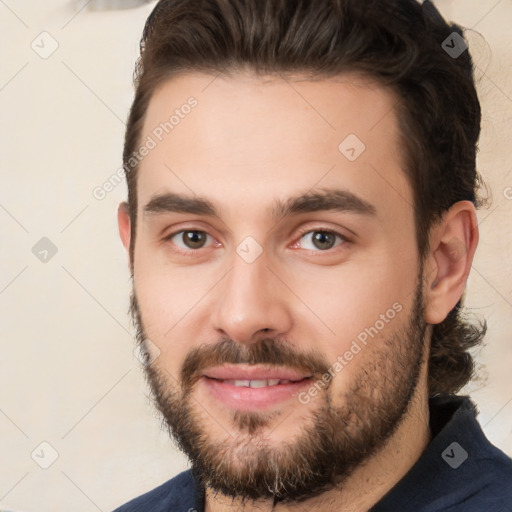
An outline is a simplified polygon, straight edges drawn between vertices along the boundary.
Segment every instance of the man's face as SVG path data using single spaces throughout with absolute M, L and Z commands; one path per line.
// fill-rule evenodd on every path
M 156 357 L 147 369 L 149 383 L 174 437 L 191 460 L 200 481 L 227 495 L 253 499 L 271 497 L 283 500 L 311 497 L 346 477 L 356 467 L 381 448 L 403 418 L 417 387 L 425 333 L 420 266 L 415 240 L 412 191 L 404 175 L 392 95 L 381 88 L 347 75 L 334 81 L 297 81 L 239 75 L 229 78 L 190 72 L 167 82 L 153 96 L 146 115 L 141 144 L 151 139 L 156 143 L 140 163 L 132 306 L 139 340 L 150 339 L 149 349 Z M 156 197 L 172 193 L 188 199 L 209 201 L 217 215 L 205 208 L 186 211 L 185 202 Z M 162 127 L 177 108 L 180 116 L 166 135 Z M 289 209 L 292 199 L 306 194 L 319 196 Z M 322 194 L 333 190 L 342 191 L 328 202 Z M 181 108 L 191 96 L 198 102 L 193 108 Z

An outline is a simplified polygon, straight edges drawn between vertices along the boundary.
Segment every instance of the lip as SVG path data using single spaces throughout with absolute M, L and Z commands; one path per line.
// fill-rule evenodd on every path
M 208 392 L 215 400 L 220 402 L 227 408 L 244 411 L 264 410 L 297 396 L 301 390 L 311 385 L 312 376 L 299 375 L 296 371 L 280 368 L 243 367 L 242 365 L 211 368 L 204 372 L 200 381 L 206 388 Z M 236 386 L 230 380 L 269 380 L 271 379 L 287 380 L 291 382 L 257 388 Z
M 274 379 L 296 381 L 300 381 L 306 378 L 310 378 L 312 374 L 303 374 L 291 369 L 276 367 L 266 367 L 254 365 L 226 365 L 207 369 L 203 372 L 203 376 L 213 379 L 222 380 L 265 380 Z

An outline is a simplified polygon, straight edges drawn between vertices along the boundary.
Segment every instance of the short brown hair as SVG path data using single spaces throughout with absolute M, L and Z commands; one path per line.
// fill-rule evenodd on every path
M 442 42 L 464 37 L 460 26 L 446 23 L 430 1 L 398 0 L 160 0 L 147 20 L 141 42 L 141 55 L 137 63 L 134 79 L 136 90 L 127 125 L 123 158 L 128 186 L 128 199 L 131 227 L 130 255 L 132 263 L 136 230 L 137 192 L 137 165 L 130 167 L 130 159 L 139 144 L 146 111 L 153 93 L 160 84 L 179 73 L 194 71 L 227 74 L 247 69 L 263 74 L 302 74 L 316 78 L 328 78 L 348 72 L 356 72 L 372 78 L 391 89 L 398 100 L 395 106 L 404 150 L 405 173 L 413 189 L 416 235 L 419 255 L 423 260 L 429 252 L 429 230 L 453 204 L 468 199 L 478 208 L 481 204 L 477 197 L 480 178 L 476 170 L 476 152 L 480 129 L 481 112 L 473 77 L 473 64 L 468 49 L 456 57 L 443 49 Z M 468 350 L 480 343 L 486 331 L 486 322 L 474 326 L 464 318 L 461 299 L 443 322 L 433 327 L 429 365 L 429 396 L 454 393 L 470 380 L 474 372 L 474 361 Z

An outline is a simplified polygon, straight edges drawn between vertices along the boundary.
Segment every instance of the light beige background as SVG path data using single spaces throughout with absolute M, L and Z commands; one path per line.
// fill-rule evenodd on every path
M 107 511 L 170 478 L 188 466 L 185 458 L 172 446 L 148 400 L 142 372 L 132 352 L 133 338 L 127 312 L 130 287 L 126 256 L 119 240 L 116 222 L 116 205 L 127 197 L 124 181 L 100 201 L 92 197 L 94 188 L 103 184 L 120 167 L 125 121 L 133 94 L 131 78 L 143 24 L 154 3 L 135 9 L 113 12 L 94 12 L 63 0 L 0 0 L 0 37 L 1 185 L 0 192 L 1 266 L 0 279 L 1 343 L 0 382 L 0 504 L 21 511 L 47 512 L 64 511 L 82 512 Z M 511 0 L 438 0 L 436 4 L 445 16 L 479 32 L 470 34 L 470 46 L 479 67 L 478 87 L 483 109 L 483 128 L 478 164 L 493 193 L 492 207 L 479 213 L 481 238 L 468 287 L 468 305 L 490 321 L 486 347 L 481 351 L 482 379 L 467 388 L 479 406 L 479 420 L 491 441 L 512 456 L 512 285 L 511 260 L 512 164 L 512 49 L 510 32 Z M 59 251 L 44 264 L 31 251 L 41 237 L 48 237 Z M 42 52 L 51 48 L 49 36 L 39 36 L 46 30 L 58 44 L 57 50 L 44 60 L 32 48 L 31 43 Z M 48 469 L 41 469 L 34 460 L 50 462 L 53 449 L 59 456 Z

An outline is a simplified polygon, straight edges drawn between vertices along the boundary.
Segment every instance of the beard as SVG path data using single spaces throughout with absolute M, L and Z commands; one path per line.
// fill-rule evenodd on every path
M 186 356 L 177 379 L 155 362 L 145 365 L 145 374 L 157 408 L 162 415 L 169 433 L 179 448 L 190 460 L 192 470 L 201 491 L 209 490 L 243 502 L 264 499 L 276 502 L 299 502 L 318 496 L 331 489 L 342 489 L 342 484 L 356 468 L 379 452 L 396 431 L 406 417 L 418 386 L 426 344 L 422 282 L 423 270 L 421 265 L 411 314 L 405 323 L 385 340 L 370 341 L 367 350 L 373 357 L 365 361 L 346 387 L 333 396 L 330 384 L 318 394 L 310 415 L 303 421 L 299 435 L 289 442 L 269 444 L 268 436 L 280 411 L 264 412 L 231 411 L 229 430 L 237 429 L 235 436 L 228 434 L 215 440 L 208 429 L 216 418 L 204 414 L 205 409 L 193 396 L 194 387 L 207 367 L 229 364 L 260 364 L 281 366 L 321 377 L 331 366 L 313 350 L 306 353 L 297 353 L 292 344 L 271 338 L 264 338 L 250 345 L 237 343 L 225 337 L 214 344 L 205 344 L 191 350 Z M 133 289 L 130 308 L 139 344 L 147 339 L 136 294 Z M 263 432 L 267 427 L 267 440 Z M 297 400 L 297 407 L 303 407 Z

